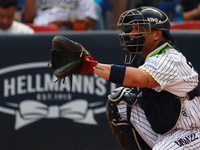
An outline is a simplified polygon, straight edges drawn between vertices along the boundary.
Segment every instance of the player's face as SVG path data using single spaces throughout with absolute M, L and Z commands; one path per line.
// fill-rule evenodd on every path
M 16 7 L 15 6 L 11 6 L 11 7 L 5 9 L 5 8 L 0 7 L 0 29 L 5 30 L 6 30 L 11 26 L 14 19 L 15 14 L 16 10 Z
M 135 25 L 131 26 L 132 30 L 131 28 L 132 31 L 130 32 L 131 36 L 130 36 L 132 41 L 133 40 L 135 39 L 133 38 L 137 38 L 143 36 L 144 36 L 144 37 L 150 33 L 150 31 L 148 29 L 144 28 L 144 25 Z
M 154 46 L 152 43 L 154 43 L 154 36 L 153 33 L 155 32 L 147 28 L 144 28 L 144 25 L 136 26 L 138 25 L 133 25 L 132 27 L 131 36 L 130 35 L 131 40 L 135 40 L 133 39 L 136 38 L 139 36 L 143 36 L 145 39 L 143 50 L 141 54 L 142 56 L 146 57 L 146 56 L 149 52 L 153 50 Z
M 158 30 L 152 30 L 151 33 L 146 36 L 145 37 L 145 42 L 143 50 L 143 52 L 142 56 L 146 57 L 149 53 L 150 52 L 156 47 L 157 43 L 155 43 L 155 39 L 156 31 Z

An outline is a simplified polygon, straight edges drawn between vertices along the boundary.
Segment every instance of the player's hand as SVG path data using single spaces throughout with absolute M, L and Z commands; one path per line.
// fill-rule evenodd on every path
M 94 73 L 94 68 L 99 62 L 94 60 L 91 56 L 86 55 L 85 54 L 82 58 L 81 70 L 79 72 L 80 74 L 89 73 Z

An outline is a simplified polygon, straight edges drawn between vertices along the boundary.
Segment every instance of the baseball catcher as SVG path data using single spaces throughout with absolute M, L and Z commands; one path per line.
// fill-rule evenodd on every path
M 125 54 L 125 64 L 131 64 L 138 53 L 145 59 L 141 60 L 138 67 L 134 67 L 111 64 L 104 64 L 94 60 L 81 44 L 75 42 L 61 36 L 56 36 L 53 40 L 51 54 L 51 61 L 54 74 L 58 78 L 63 78 L 74 74 L 93 73 L 109 81 L 123 86 L 116 89 L 108 96 L 108 100 L 106 106 L 106 112 L 108 121 L 113 132 L 119 143 L 124 150 L 141 149 L 165 150 L 200 149 L 200 96 L 199 75 L 181 52 L 177 51 L 172 45 L 176 42 L 170 34 L 170 22 L 168 16 L 163 12 L 157 8 L 144 6 L 136 9 L 128 10 L 121 14 L 118 21 L 118 25 L 122 31 L 119 35 L 120 44 Z
M 51 58 L 49 64 L 51 64 L 54 75 L 59 79 L 64 79 L 66 77 L 78 74 L 90 73 L 94 73 L 94 67 L 99 63 L 93 59 L 88 51 L 80 44 L 65 37 L 60 35 L 57 35 L 52 39 Z M 114 135 L 115 135 L 123 149 L 130 150 L 133 148 L 137 149 L 143 147 L 147 150 L 148 146 L 138 134 L 134 129 L 134 127 L 127 121 L 120 121 L 120 118 L 118 114 L 117 108 L 117 104 L 122 102 L 130 106 L 136 103 L 136 96 L 132 89 L 121 87 L 112 92 L 109 98 L 106 107 L 107 114 L 107 118 Z

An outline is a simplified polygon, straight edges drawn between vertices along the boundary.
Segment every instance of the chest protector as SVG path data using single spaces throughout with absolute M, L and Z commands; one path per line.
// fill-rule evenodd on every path
M 166 91 L 156 92 L 155 90 L 148 88 L 140 88 L 139 92 L 138 93 L 138 103 L 142 109 L 143 109 L 148 120 L 151 125 L 152 129 L 157 133 L 162 134 L 166 134 L 172 131 L 176 127 L 177 123 L 178 122 L 182 112 L 182 102 L 181 98 L 173 94 Z M 165 41 L 160 43 L 159 44 L 160 48 L 158 48 L 153 51 L 147 56 L 148 58 L 157 54 L 163 53 L 162 52 L 162 50 L 168 47 L 172 47 L 170 43 L 169 43 Z M 188 99 L 186 100 L 192 100 L 195 96 L 199 96 L 200 94 L 200 86 L 198 83 L 198 86 L 193 90 L 188 93 L 187 94 L 186 98 Z
M 182 103 L 179 98 L 175 95 L 168 92 L 167 91 L 157 92 L 155 90 L 147 88 L 141 88 L 139 93 L 138 94 L 138 103 L 142 109 L 143 109 L 148 120 L 151 125 L 152 129 L 157 133 L 162 134 L 166 134 L 170 132 L 175 128 L 181 114 L 182 108 Z

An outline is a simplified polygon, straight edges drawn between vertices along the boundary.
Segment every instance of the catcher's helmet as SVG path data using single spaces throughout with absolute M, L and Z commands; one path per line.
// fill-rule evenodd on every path
M 147 7 L 142 7 L 135 9 L 128 10 L 121 14 L 118 21 L 117 25 L 121 28 L 122 32 L 122 33 L 119 34 L 120 43 L 122 47 L 126 54 L 125 61 L 126 64 L 130 64 L 133 60 L 132 55 L 133 54 L 141 53 L 142 52 L 145 40 L 145 36 L 151 33 L 151 29 L 161 29 L 163 32 L 163 36 L 165 36 L 165 37 L 173 42 L 175 42 L 175 41 L 171 36 L 169 32 L 170 30 L 170 22 L 168 17 L 165 13 L 158 9 L 153 7 L 145 6 Z M 132 26 L 135 25 L 138 27 L 138 32 L 134 33 L 130 32 L 132 31 Z M 144 26 L 144 30 L 141 31 L 139 30 L 141 25 Z M 131 40 L 131 37 L 135 38 L 133 39 L 135 40 Z M 129 55 L 129 58 L 126 57 Z

